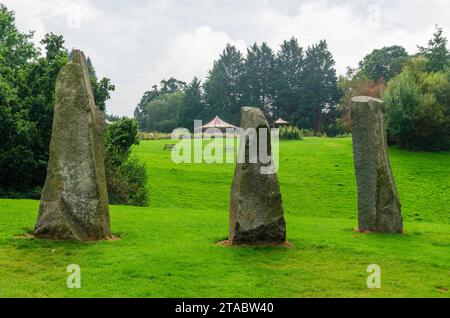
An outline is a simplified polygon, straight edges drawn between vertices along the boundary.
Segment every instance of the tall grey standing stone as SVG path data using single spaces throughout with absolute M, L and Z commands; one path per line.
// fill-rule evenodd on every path
M 403 233 L 403 220 L 401 212 L 401 208 L 391 167 L 388 155 L 385 124 L 384 119 L 384 103 L 382 100 L 362 96 L 353 98 L 353 103 L 351 111 L 352 124 L 353 128 L 353 137 L 354 159 L 358 190 L 359 230 L 363 232 Z
M 275 244 L 280 244 L 286 242 L 286 225 L 284 217 L 284 212 L 277 174 L 263 174 L 261 168 L 273 165 L 272 159 L 271 148 L 270 128 L 262 111 L 258 108 L 244 107 L 241 111 L 241 128 L 247 132 L 244 133 L 245 143 L 245 163 L 237 163 L 231 193 L 230 217 L 229 232 L 229 240 L 231 244 L 236 245 Z M 268 133 L 268 154 L 271 162 L 265 164 L 258 160 L 254 163 L 250 163 L 249 156 L 249 140 L 248 129 L 253 127 L 257 131 L 262 128 L 266 128 Z M 241 147 L 244 145 L 241 140 Z
M 76 50 L 73 54 L 73 59 L 59 73 L 56 84 L 56 99 L 50 149 L 50 157 L 45 185 L 42 193 L 39 214 L 35 230 L 35 237 L 60 240 L 72 240 L 87 241 L 111 238 L 108 201 L 104 162 L 104 122 L 95 104 L 85 57 L 82 52 Z

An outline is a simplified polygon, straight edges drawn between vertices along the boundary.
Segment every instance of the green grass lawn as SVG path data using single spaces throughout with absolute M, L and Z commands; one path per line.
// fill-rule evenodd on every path
M 281 143 L 279 176 L 286 213 L 289 241 L 294 244 L 293 248 L 272 247 L 268 248 L 222 247 L 215 244 L 227 237 L 229 195 L 235 165 L 177 165 L 172 163 L 170 153 L 162 150 L 166 141 L 148 141 L 135 148 L 135 154 L 145 162 L 149 169 L 151 205 L 146 208 L 111 206 L 112 231 L 122 240 L 92 243 L 58 242 L 28 239 L 23 236 L 33 228 L 37 215 L 39 202 L 27 200 L 0 200 L 0 297 L 450 297 L 450 153 L 413 153 L 391 148 L 391 160 L 402 204 L 406 231 L 405 235 L 356 234 L 351 230 L 357 226 L 357 208 L 356 185 L 353 167 L 351 139 L 311 139 Z M 71 290 L 66 287 L 66 266 L 77 263 L 81 268 L 81 289 Z M 371 264 L 378 264 L 382 270 L 382 289 L 368 289 L 366 268 Z

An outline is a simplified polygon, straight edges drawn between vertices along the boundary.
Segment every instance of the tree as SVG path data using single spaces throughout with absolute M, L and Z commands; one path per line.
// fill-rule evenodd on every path
M 400 73 L 409 55 L 403 47 L 395 45 L 395 46 L 384 47 L 381 49 L 376 49 L 368 55 L 360 62 L 360 68 L 365 75 L 371 80 L 375 82 L 384 81 L 388 81 Z
M 348 68 L 347 73 L 344 75 L 339 77 L 337 84 L 340 92 L 341 98 L 339 102 L 338 109 L 340 114 L 337 123 L 338 127 L 345 133 L 351 133 L 352 127 L 350 112 L 352 103 L 352 98 L 356 96 L 368 96 L 376 98 L 381 98 L 386 88 L 386 83 L 382 80 L 376 82 L 368 78 L 366 74 L 359 70 Z
M 244 59 L 241 52 L 239 52 L 235 46 L 228 44 L 218 60 L 214 62 L 214 66 L 210 71 L 204 86 L 206 96 L 206 100 L 208 104 L 208 116 L 218 115 L 225 120 L 238 125 L 240 118 L 240 108 L 244 105 L 243 101 L 242 82 L 244 71 Z
M 450 113 L 449 106 L 450 98 L 449 94 L 450 88 L 450 72 L 428 72 L 425 67 L 419 66 L 424 61 L 417 60 L 413 60 L 405 69 L 401 74 L 388 83 L 387 89 L 385 95 L 388 133 L 391 141 L 397 143 L 399 147 L 412 150 L 440 151 L 450 149 Z M 425 61 L 427 66 L 429 61 Z
M 176 93 L 164 94 L 162 95 L 148 104 L 146 107 L 146 126 L 149 131 L 156 131 L 160 132 L 169 133 L 177 128 L 177 117 L 178 111 L 182 106 L 184 96 L 184 92 L 174 92 Z
M 192 130 L 195 120 L 204 120 L 205 104 L 201 82 L 197 77 L 194 77 L 193 81 L 188 85 L 184 91 L 184 95 L 183 100 L 178 111 L 177 119 L 177 123 L 179 127 L 187 128 Z
M 448 40 L 443 34 L 443 30 L 440 26 L 436 26 L 436 30 L 432 38 L 429 42 L 427 47 L 419 47 L 420 54 L 428 59 L 427 70 L 431 72 L 437 72 L 442 71 L 449 65 L 450 59 L 450 53 L 447 48 L 447 44 Z
M 242 84 L 243 98 L 245 104 L 252 106 L 260 107 L 268 118 L 272 118 L 273 107 L 275 96 L 275 90 L 274 86 L 275 78 L 275 56 L 271 48 L 265 43 L 264 43 L 259 47 L 256 43 L 247 50 L 247 57 L 244 63 L 244 71 Z
M 103 78 L 100 80 L 98 80 L 95 69 L 92 63 L 92 60 L 88 56 L 87 61 L 88 70 L 91 83 L 93 90 L 95 103 L 101 112 L 106 112 L 106 102 L 111 98 L 110 93 L 115 91 L 115 85 L 112 84 L 110 78 Z
M 62 36 L 51 33 L 45 35 L 41 42 L 44 48 L 43 56 L 32 42 L 33 33 L 22 33 L 18 31 L 15 22 L 14 12 L 8 10 L 4 5 L 0 4 L 0 137 L 2 141 L 0 145 L 0 192 L 9 196 L 39 197 L 39 187 L 43 186 L 45 179 L 48 159 L 53 117 L 54 97 L 56 79 L 61 69 L 69 60 L 68 52 L 64 45 L 64 40 Z
M 339 92 L 337 88 L 337 77 L 335 67 L 334 69 L 335 62 L 332 55 L 329 51 L 326 41 L 320 41 L 319 43 L 308 48 L 306 52 L 305 64 L 303 70 L 304 86 L 304 90 L 301 107 L 298 114 L 297 121 L 308 128 L 312 128 L 317 132 L 322 131 L 323 124 L 327 124 L 335 119 L 333 117 L 337 116 L 336 109 L 336 105 L 339 98 Z
M 160 89 L 161 94 L 169 94 L 177 92 L 184 90 L 187 86 L 185 82 L 181 81 L 178 80 L 172 77 L 170 79 L 161 81 L 161 91 Z
M 151 128 L 148 126 L 149 120 L 148 105 L 163 95 L 167 94 L 171 94 L 183 91 L 186 87 L 186 83 L 178 80 L 173 77 L 167 80 L 162 80 L 160 83 L 161 88 L 156 85 L 152 86 L 152 90 L 146 91 L 141 99 L 134 112 L 134 116 L 138 123 L 139 127 L 143 131 L 150 131 L 156 127 Z M 173 116 L 170 117 L 173 119 Z
M 35 144 L 34 137 L 37 131 L 36 124 L 30 121 L 29 112 L 23 100 L 30 93 L 26 79 L 29 62 L 34 60 L 38 56 L 38 52 L 31 41 L 33 34 L 20 33 L 15 25 L 14 12 L 8 10 L 4 5 L 0 3 L 0 123 L 0 192 L 9 191 L 19 191 L 23 188 L 30 188 L 35 181 L 34 174 L 39 164 L 35 156 Z
M 288 41 L 284 41 L 281 46 L 276 58 L 276 64 L 275 71 L 276 75 L 274 84 L 276 93 L 274 112 L 274 117 L 284 117 L 293 123 L 295 113 L 299 110 L 301 97 L 303 90 L 303 82 L 304 54 L 303 49 L 299 44 L 297 39 L 292 38 Z
M 28 64 L 25 71 L 26 77 L 26 82 L 22 94 L 23 98 L 22 101 L 23 105 L 28 111 L 28 120 L 36 125 L 36 132 L 34 136 L 34 144 L 33 149 L 34 157 L 37 163 L 37 168 L 33 175 L 34 175 L 36 182 L 43 183 L 46 175 L 46 168 L 49 156 L 49 148 L 52 129 L 56 79 L 61 69 L 69 60 L 67 51 L 64 46 L 64 38 L 61 36 L 50 33 L 45 35 L 41 42 L 45 49 L 45 56 L 37 58 L 33 62 Z

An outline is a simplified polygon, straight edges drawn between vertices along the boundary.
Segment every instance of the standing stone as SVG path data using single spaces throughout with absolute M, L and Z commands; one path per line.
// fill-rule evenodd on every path
M 353 132 L 353 141 L 355 169 L 358 187 L 359 230 L 363 232 L 403 233 L 403 221 L 401 213 L 401 208 L 391 167 L 388 155 L 386 135 L 386 130 L 384 120 L 384 103 L 382 100 L 369 97 L 354 97 L 351 113 Z
M 108 201 L 104 162 L 104 122 L 95 104 L 85 57 L 82 52 L 76 50 L 73 54 L 73 60 L 62 69 L 58 76 L 56 84 L 56 98 L 47 177 L 41 198 L 39 214 L 35 230 L 35 237 L 60 240 L 74 240 L 87 241 L 111 238 Z
M 244 107 L 241 111 L 241 128 L 246 131 L 241 138 L 245 138 L 245 163 L 237 163 L 231 193 L 230 217 L 229 232 L 229 242 L 234 245 L 279 244 L 286 242 L 286 225 L 284 217 L 284 212 L 277 174 L 263 174 L 261 168 L 267 167 L 273 164 L 271 150 L 270 128 L 262 111 L 258 108 Z M 258 130 L 262 128 L 267 128 L 268 149 L 267 153 L 270 157 L 270 163 L 264 164 L 259 160 L 255 163 L 249 163 L 249 141 L 250 137 L 248 133 L 249 127 Z M 241 147 L 244 146 L 241 139 Z M 258 135 L 258 145 L 259 143 L 259 133 Z

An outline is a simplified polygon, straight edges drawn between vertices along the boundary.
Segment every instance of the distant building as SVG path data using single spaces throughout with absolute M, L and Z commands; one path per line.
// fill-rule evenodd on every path
M 275 125 L 275 127 L 279 127 L 288 126 L 290 125 L 290 123 L 286 121 L 281 118 L 280 118 L 274 123 Z
M 237 127 L 228 123 L 227 123 L 224 121 L 218 116 L 216 116 L 212 121 L 205 125 L 200 128 L 203 130 L 212 129 L 217 128 L 215 129 L 219 129 L 223 132 L 225 132 L 227 128 L 228 129 L 236 129 Z

